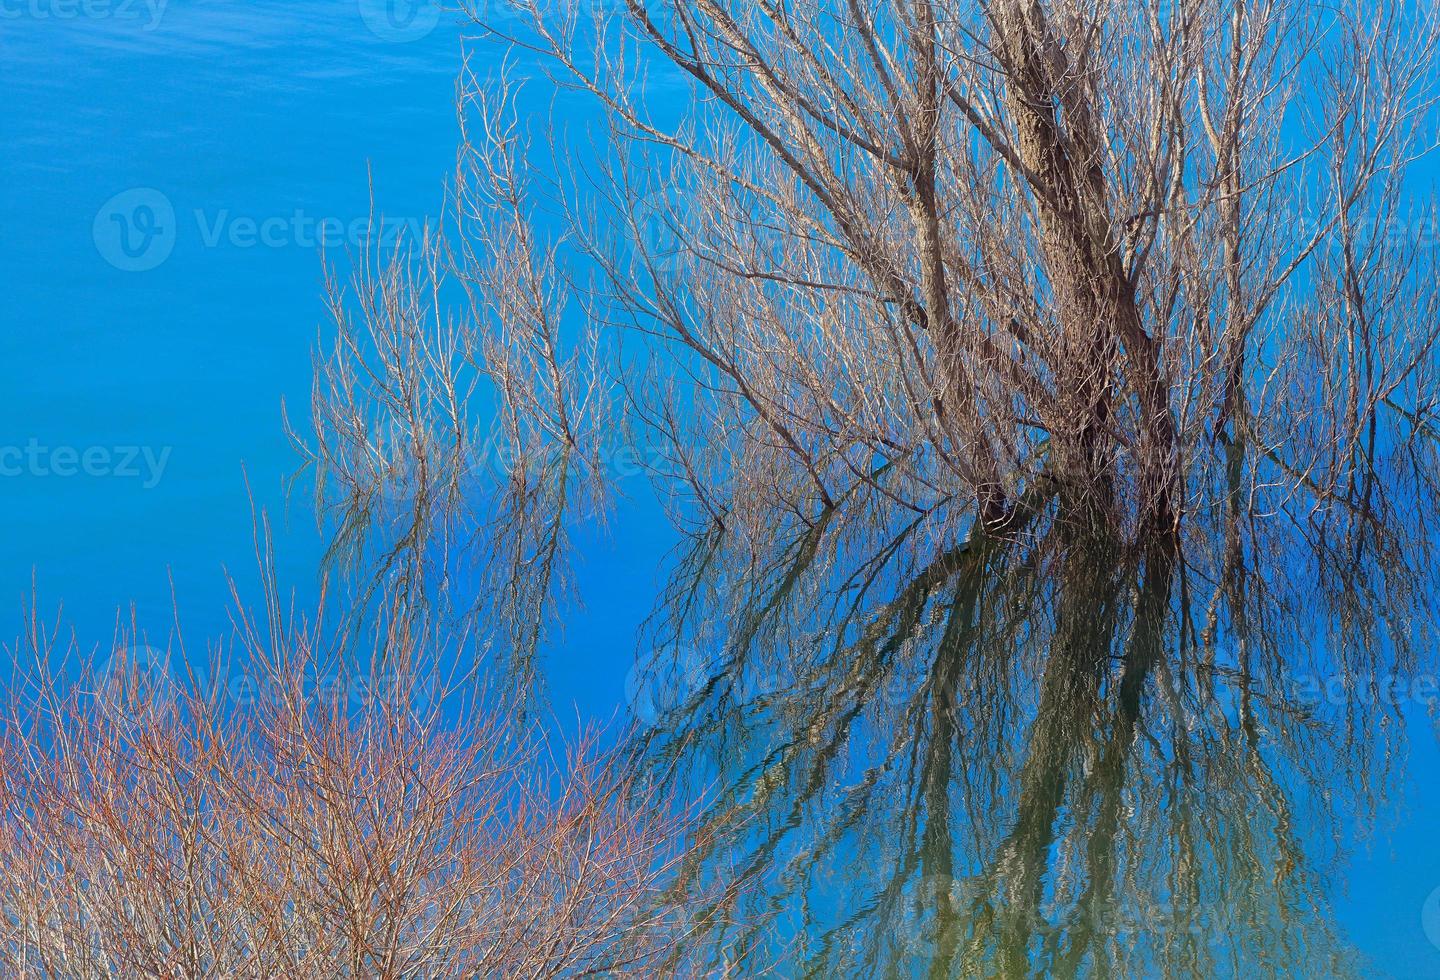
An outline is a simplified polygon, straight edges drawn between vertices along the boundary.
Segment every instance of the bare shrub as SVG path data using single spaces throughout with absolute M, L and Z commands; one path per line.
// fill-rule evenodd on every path
M 664 885 L 685 854 L 690 812 L 622 767 L 593 730 L 564 745 L 515 720 L 502 699 L 467 681 L 473 671 L 449 667 L 413 618 L 389 615 L 369 668 L 337 657 L 323 627 L 286 611 L 269 579 L 261 615 L 237 614 L 236 649 L 215 661 L 211 680 L 194 677 L 182 647 L 157 655 L 124 636 L 114 658 L 86 658 L 77 680 L 67 680 L 56 665 L 76 650 L 32 616 L 24 641 L 11 650 L 17 671 L 0 751 L 0 963 L 15 977 L 367 977 L 653 975 L 661 966 L 683 973 L 691 922 L 665 902 Z

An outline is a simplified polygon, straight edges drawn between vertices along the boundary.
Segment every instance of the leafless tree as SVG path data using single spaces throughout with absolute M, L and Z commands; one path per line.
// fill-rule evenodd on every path
M 530 23 L 497 25 L 563 84 L 590 94 L 608 128 L 608 224 L 631 246 L 622 256 L 578 219 L 573 230 L 608 271 L 612 310 L 664 338 L 661 377 L 687 377 L 691 423 L 674 453 L 713 462 L 693 465 L 695 499 L 748 516 L 762 534 L 777 509 L 810 516 L 861 486 L 919 510 L 954 500 L 967 515 L 1000 525 L 1026 487 L 1046 473 L 1100 514 L 1168 527 L 1199 505 L 1218 442 L 1280 470 L 1282 483 L 1325 500 L 1360 478 L 1384 422 L 1414 432 L 1433 404 L 1435 321 L 1432 242 L 1421 236 L 1405 174 L 1432 139 L 1437 27 L 1434 4 L 1220 0 L 770 3 L 628 1 L 608 5 L 519 3 Z M 664 126 L 650 93 L 680 88 L 693 97 L 683 123 Z
M 511 647 L 532 650 L 549 618 L 575 514 L 602 516 L 614 439 L 639 439 L 684 522 L 764 541 L 787 521 L 809 526 L 833 508 L 893 507 L 1004 531 L 1023 502 L 1136 530 L 1169 530 L 1214 505 L 1263 516 L 1298 494 L 1316 510 L 1369 506 L 1377 456 L 1433 437 L 1438 326 L 1434 244 L 1406 175 L 1432 141 L 1440 17 L 1431 2 L 1251 0 L 740 3 L 706 0 L 520 3 L 497 21 L 491 4 L 470 11 L 499 40 L 500 70 L 460 78 L 462 145 L 445 232 L 332 294 L 340 340 L 319 374 L 307 450 L 353 529 L 367 524 L 376 498 L 399 501 L 387 561 L 424 554 L 444 526 L 490 571 L 479 600 L 515 626 Z M 551 133 L 516 101 L 546 87 L 592 112 L 592 145 Z
M 342 656 L 325 626 L 288 610 L 267 571 L 265 605 L 259 615 L 237 612 L 235 648 L 215 655 L 209 677 L 196 677 L 181 645 L 156 658 L 122 635 L 113 658 L 82 659 L 78 679 L 64 672 L 76 651 L 34 617 L 22 642 L 10 650 L 14 671 L 0 755 L 0 962 L 13 977 L 368 977 L 654 975 L 662 966 L 686 974 L 688 943 L 703 923 L 667 898 L 666 890 L 696 830 L 691 809 L 617 764 L 594 731 L 565 746 L 507 713 L 504 699 L 472 683 L 476 672 L 443 655 L 411 616 L 394 615 L 394 595 L 368 667 Z
M 1180 973 L 1256 964 L 1282 976 L 1316 956 L 1337 972 L 1355 964 L 1327 923 L 1307 911 L 1326 890 L 1325 870 L 1294 839 L 1296 823 L 1329 820 L 1327 778 L 1353 779 L 1359 801 L 1390 759 L 1370 717 L 1318 718 L 1276 695 L 1305 604 L 1322 601 L 1345 658 L 1328 669 L 1363 681 L 1376 643 L 1413 666 L 1404 624 L 1423 620 L 1436 490 L 1439 319 L 1434 212 L 1413 181 L 1435 134 L 1440 12 L 1431 0 L 832 0 L 518 0 L 469 6 L 502 70 L 461 76 L 462 147 L 445 232 L 424 245 L 417 277 L 397 262 L 377 304 L 371 278 L 333 296 L 341 343 L 319 372 L 310 455 L 346 516 L 386 491 L 389 471 L 423 474 L 401 492 L 383 556 L 453 590 L 451 541 L 490 570 L 478 603 L 523 614 L 513 648 L 533 651 L 563 572 L 567 527 L 604 512 L 614 434 L 636 440 L 691 539 L 656 618 L 657 646 L 712 651 L 684 667 L 677 711 L 641 750 L 733 777 L 711 822 L 775 818 L 741 860 L 741 874 L 780 883 L 818 973 L 887 966 L 917 887 L 939 923 L 926 948 L 936 976 L 989 963 L 1018 974 L 1039 948 L 1061 973 L 1170 964 Z M 1204 949 L 1186 932 L 1126 946 L 1099 914 L 1120 897 L 1153 905 L 1167 894 L 1187 916 L 1217 905 L 1242 913 L 1246 948 Z M 895 875 L 854 904 L 882 926 L 829 922 L 803 899 L 843 863 Z M 472 448 L 488 428 L 514 461 L 497 485 L 465 486 Z M 1047 931 L 1041 889 L 1052 854 L 1064 855 L 1062 928 Z M 517 106 L 564 98 L 590 141 Z M 1179 802 L 1119 819 L 1138 788 Z M 1244 870 L 1234 881 L 1205 877 L 1204 854 Z M 951 811 L 957 798 L 976 813 L 1007 813 L 1010 830 Z M 955 895 L 957 852 L 981 867 Z M 1279 596 L 1274 567 L 1309 591 Z M 992 763 L 966 767 L 961 745 Z

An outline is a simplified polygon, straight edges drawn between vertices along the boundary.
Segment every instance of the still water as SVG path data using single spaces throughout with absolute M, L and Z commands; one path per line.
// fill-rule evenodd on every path
M 764 880 L 742 907 L 789 938 L 781 974 L 834 975 L 1071 972 L 1104 964 L 1115 974 L 1440 976 L 1440 862 L 1433 641 L 1413 620 L 1417 603 L 1391 557 L 1270 542 L 1271 558 L 1242 568 L 1161 551 L 1138 555 L 1038 531 L 1017 545 L 943 543 L 914 528 L 825 526 L 777 545 L 758 570 L 681 550 L 639 479 L 618 505 L 608 532 L 576 528 L 576 596 L 542 665 L 550 704 L 586 718 L 637 717 L 647 754 L 712 792 L 715 820 L 743 827 L 742 846 L 724 857 Z M 323 260 L 345 269 L 361 226 L 412 234 L 440 211 L 457 141 L 453 96 L 463 34 L 448 15 L 431 24 L 353 0 L 65 4 L 26 0 L 0 5 L 0 131 L 7 179 L 0 195 L 4 385 L 0 429 L 7 531 L 0 546 L 0 628 L 14 636 L 32 597 L 90 644 L 108 643 L 121 607 L 154 636 L 181 626 L 191 644 L 225 633 L 229 570 L 246 593 L 254 566 L 253 513 L 263 508 L 277 524 L 280 574 L 303 601 L 312 598 L 325 543 L 305 494 L 284 491 L 297 462 L 281 412 L 305 419 L 313 351 L 324 333 Z M 655 604 L 668 580 L 698 601 Z

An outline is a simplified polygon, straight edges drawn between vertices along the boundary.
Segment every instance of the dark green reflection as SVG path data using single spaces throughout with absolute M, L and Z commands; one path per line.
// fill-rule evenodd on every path
M 1400 756 L 1403 707 L 1360 696 L 1380 678 L 1419 676 L 1429 616 L 1418 531 L 1347 509 L 1301 522 L 1238 520 L 1239 508 L 1192 518 L 1182 534 L 1147 529 L 1120 539 L 1048 501 L 1004 530 L 944 548 L 946 530 L 923 519 L 899 528 L 837 514 L 770 551 L 733 547 L 719 533 L 700 540 L 680 568 L 653 629 L 663 656 L 649 682 L 667 695 L 639 750 L 657 771 L 709 793 L 708 823 L 718 842 L 691 871 L 689 883 L 738 878 L 728 903 L 694 912 L 718 965 L 806 976 L 1307 976 L 1361 974 L 1364 966 L 1331 919 L 1328 901 L 1345 844 L 1373 825 Z

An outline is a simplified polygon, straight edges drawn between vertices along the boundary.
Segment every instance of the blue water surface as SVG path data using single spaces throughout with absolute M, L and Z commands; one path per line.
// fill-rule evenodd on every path
M 227 569 L 248 596 L 255 596 L 254 508 L 266 510 L 275 524 L 280 578 L 304 603 L 315 599 L 323 540 L 305 494 L 287 502 L 283 486 L 299 461 L 282 427 L 282 401 L 302 423 L 308 408 L 312 353 L 324 326 L 321 244 L 343 272 L 351 229 L 376 207 L 392 222 L 411 229 L 439 214 L 458 136 L 452 97 L 464 42 L 454 15 L 353 0 L 91 0 L 0 0 L 0 277 L 0 445 L 23 464 L 0 475 L 0 638 L 18 636 L 33 587 L 46 616 L 64 604 L 65 619 L 85 645 L 109 642 L 118 610 L 134 605 L 137 624 L 163 640 L 178 616 L 191 646 L 222 636 L 229 625 Z M 586 718 L 609 719 L 624 711 L 625 676 L 671 540 L 654 506 L 639 493 L 619 505 L 609 530 L 580 536 L 577 590 L 585 606 L 566 610 L 564 637 L 545 657 L 551 703 Z M 1401 977 L 1440 976 L 1440 953 L 1422 929 L 1422 908 L 1440 881 L 1440 847 L 1433 833 L 1440 759 L 1425 721 L 1417 717 L 1406 785 L 1394 787 L 1407 809 L 1350 859 L 1348 892 L 1336 899 L 1349 936 L 1380 970 Z
M 0 13 L 0 131 L 7 178 L 0 192 L 0 260 L 5 286 L 0 356 L 8 367 L 0 420 L 0 444 L 12 450 L 0 487 L 9 531 L 0 541 L 0 620 L 7 638 L 17 634 L 34 586 L 40 609 L 51 617 L 60 604 L 84 645 L 109 643 L 121 608 L 158 643 L 167 637 L 178 615 L 189 647 L 223 636 L 229 627 L 227 570 L 250 599 L 258 596 L 253 514 L 264 510 L 274 525 L 280 579 L 305 604 L 314 600 L 323 543 L 307 493 L 283 491 L 300 460 L 284 431 L 282 403 L 300 428 L 307 420 L 313 352 L 325 333 L 323 265 L 328 259 L 343 276 L 367 227 L 413 232 L 438 216 L 457 147 L 454 90 L 464 40 L 456 16 L 425 9 L 414 23 L 386 5 L 343 0 L 288 2 L 51 3 L 23 0 Z M 578 571 L 585 607 L 565 612 L 576 671 L 555 670 L 552 702 L 604 720 L 619 712 L 638 623 L 650 605 L 665 540 L 652 509 L 621 502 L 626 537 L 596 534 Z

